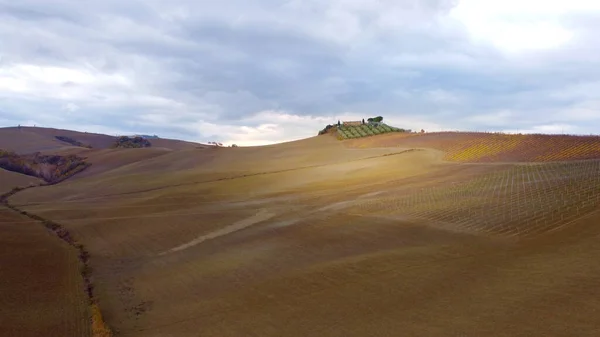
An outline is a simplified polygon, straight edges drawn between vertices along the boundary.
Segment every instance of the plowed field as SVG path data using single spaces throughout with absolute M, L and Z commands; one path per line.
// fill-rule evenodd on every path
M 600 159 L 600 136 L 541 135 L 510 135 L 504 134 L 439 132 L 441 133 L 411 134 L 389 134 L 366 138 L 348 140 L 343 142 L 349 147 L 360 148 L 383 147 L 409 147 L 437 149 L 446 152 L 444 160 L 459 162 L 547 162 L 571 160 Z
M 89 308 L 80 273 L 80 266 L 76 251 L 48 232 L 40 223 L 33 222 L 0 205 L 0 336 L 36 337 L 41 336 L 66 337 L 90 336 Z
M 595 140 L 563 161 L 560 149 L 548 158 L 552 147 L 576 149 L 582 138 L 543 143 L 556 138 L 531 138 L 536 150 L 493 135 L 469 134 L 376 136 L 354 141 L 339 141 L 329 135 L 266 147 L 183 150 L 147 155 L 137 150 L 101 153 L 93 165 L 101 165 L 104 157 L 108 166 L 62 184 L 25 190 L 11 198 L 13 205 L 62 224 L 90 251 L 95 289 L 106 323 L 121 337 L 185 336 L 326 336 L 600 336 L 600 225 L 600 159 L 579 160 L 591 155 Z M 22 229 L 33 222 L 21 218 L 11 223 Z M 388 146 L 384 149 L 354 148 L 367 146 Z

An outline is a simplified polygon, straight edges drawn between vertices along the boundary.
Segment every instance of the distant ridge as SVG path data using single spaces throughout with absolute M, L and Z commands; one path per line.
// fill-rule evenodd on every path
M 113 135 L 76 131 L 61 129 L 38 127 L 10 127 L 0 128 L 0 149 L 11 151 L 21 154 L 25 154 L 39 152 L 54 153 L 69 148 L 73 149 L 74 145 L 81 144 L 88 146 L 95 150 L 112 148 L 118 138 Z M 153 136 L 143 135 L 146 137 L 151 137 L 153 147 L 162 148 L 173 150 L 191 149 L 206 146 L 199 143 L 180 140 L 160 138 L 154 134 Z M 87 151 L 90 149 L 80 148 L 75 151 Z M 66 143 L 58 139 L 65 139 L 70 141 L 70 143 Z

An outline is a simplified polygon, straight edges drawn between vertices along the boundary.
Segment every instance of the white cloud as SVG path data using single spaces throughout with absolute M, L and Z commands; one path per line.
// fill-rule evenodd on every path
M 380 0 L 315 0 L 202 2 L 179 0 L 169 3 L 153 0 L 79 2 L 26 0 L 0 3 L 0 34 L 3 38 L 0 65 L 0 120 L 6 124 L 22 124 L 28 120 L 59 127 L 151 134 L 193 140 L 256 145 L 313 136 L 328 123 L 382 114 L 391 125 L 418 130 L 495 129 L 555 130 L 557 124 L 582 133 L 599 126 L 600 105 L 596 96 L 600 81 L 597 32 L 600 9 L 599 1 L 483 0 Z
M 452 10 L 451 16 L 461 22 L 466 28 L 471 36 L 478 42 L 490 43 L 505 52 L 511 54 L 558 48 L 565 45 L 574 38 L 575 34 L 565 23 L 565 19 L 572 14 L 581 13 L 600 12 L 600 2 L 591 0 L 555 1 L 533 0 L 511 0 L 505 1 L 483 0 L 462 0 L 458 6 Z
M 81 99 L 85 98 L 95 90 L 109 88 L 114 91 L 132 87 L 132 83 L 126 78 L 120 75 L 111 75 L 98 72 L 93 73 L 86 69 L 82 69 L 48 66 L 42 66 L 27 64 L 15 64 L 0 69 L 0 90 L 5 92 L 40 97 L 68 99 Z
M 454 93 L 441 89 L 433 89 L 435 90 L 430 90 L 425 93 L 425 97 L 426 97 L 432 101 L 441 104 L 445 104 L 450 105 L 460 103 L 462 100 L 458 94 Z
M 68 103 L 64 105 L 63 105 L 62 109 L 69 112 L 74 112 L 80 109 L 81 108 L 77 105 L 73 103 Z
M 242 121 L 254 126 L 239 126 L 215 124 L 203 125 L 203 129 L 212 129 L 219 133 L 222 139 L 224 139 L 223 143 L 227 145 L 235 144 L 241 146 L 249 146 L 273 144 L 278 142 L 287 141 L 291 141 L 315 136 L 319 130 L 323 129 L 328 124 L 332 124 L 336 122 L 331 118 L 294 115 L 284 111 L 277 111 L 269 110 L 267 111 L 262 111 L 251 117 L 247 118 Z
M 508 133 L 524 133 L 547 134 L 583 134 L 582 129 L 569 124 L 543 124 L 545 125 L 540 125 L 529 128 L 521 129 L 508 129 L 502 131 Z

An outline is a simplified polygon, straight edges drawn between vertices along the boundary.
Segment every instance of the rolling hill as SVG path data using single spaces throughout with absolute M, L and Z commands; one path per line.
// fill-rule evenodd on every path
M 117 336 L 484 336 L 594 336 L 600 329 L 596 314 L 600 308 L 600 267 L 596 262 L 600 257 L 600 158 L 598 137 L 442 133 L 428 134 L 393 133 L 340 141 L 330 134 L 271 146 L 227 148 L 204 147 L 172 141 L 163 146 L 137 149 L 77 149 L 53 142 L 56 132 L 20 134 L 6 145 L 0 129 L 0 148 L 11 146 L 20 151 L 78 151 L 92 166 L 58 185 L 28 188 L 8 198 L 8 206 L 57 224 L 88 251 L 96 305 L 100 308 L 105 321 Z M 72 281 L 78 273 L 71 269 L 49 270 L 25 263 L 27 257 L 0 250 L 0 260 L 21 262 L 24 268 L 11 271 L 15 279 L 0 289 L 0 297 L 17 288 L 16 279 L 29 274 L 40 280 L 54 273 L 64 278 L 61 284 L 78 300 L 63 305 L 74 320 L 61 322 L 62 330 L 47 335 L 74 336 L 99 335 L 79 322 L 94 306 L 82 307 L 83 286 Z M 3 225 L 13 228 L 44 228 L 37 220 L 6 212 Z M 86 137 L 59 131 L 83 143 L 100 144 L 101 135 Z M 33 233 L 19 233 L 21 243 L 39 240 Z M 27 311 L 24 317 L 54 321 L 50 312 L 38 317 Z M 0 324 L 0 335 L 10 335 L 16 328 Z M 20 309 L 13 301 L 12 311 Z
M 18 186 L 23 186 L 36 185 L 42 182 L 39 178 L 30 176 L 15 172 L 9 171 L 4 169 L 0 169 L 0 195 L 9 192 L 13 187 Z
M 6 128 L 0 128 L 0 148 L 6 150 L 12 151 L 22 154 L 38 152 L 49 152 L 56 153 L 56 151 L 77 149 L 81 152 L 89 149 L 75 146 L 71 143 L 59 140 L 55 137 L 67 137 L 83 144 L 88 145 L 93 149 L 107 149 L 112 147 L 119 137 L 101 134 L 64 130 L 51 128 L 31 127 L 8 127 Z M 195 143 L 178 140 L 166 139 L 151 139 L 152 147 L 163 148 L 171 150 L 180 150 L 198 147 L 203 145 Z
M 438 132 L 425 134 L 405 133 L 386 134 L 380 137 L 355 139 L 345 142 L 349 147 L 370 148 L 397 146 L 403 147 L 430 148 L 437 149 L 445 152 L 444 159 L 448 161 L 463 162 L 547 162 L 571 160 L 600 159 L 600 136 L 596 135 L 586 136 L 562 135 L 482 133 L 474 132 Z

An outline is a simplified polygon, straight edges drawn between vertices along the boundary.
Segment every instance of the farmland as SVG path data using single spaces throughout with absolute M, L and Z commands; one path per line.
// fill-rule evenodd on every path
M 596 314 L 599 310 L 600 254 L 600 158 L 594 157 L 599 138 L 586 137 L 457 133 L 416 134 L 393 132 L 340 141 L 331 135 L 267 146 L 212 149 L 194 145 L 183 149 L 154 147 L 136 149 L 78 149 L 93 166 L 57 185 L 29 188 L 9 198 L 13 206 L 59 224 L 87 248 L 97 305 L 89 306 L 79 284 L 71 286 L 71 301 L 62 305 L 73 320 L 62 320 L 61 331 L 48 330 L 47 336 L 85 336 L 93 328 L 90 320 L 80 319 L 98 311 L 117 336 L 396 336 L 595 336 L 600 329 Z M 38 268 L 19 257 L 33 246 L 25 246 L 6 259 L 15 275 L 34 275 L 36 280 L 71 278 L 80 283 L 79 270 Z M 45 230 L 38 222 L 11 212 L 3 220 L 14 229 Z M 15 280 L 0 287 L 0 295 L 21 291 Z M 45 322 L 62 313 L 54 311 L 36 319 Z M 60 131 L 76 140 L 86 140 L 85 135 Z M 35 322 L 33 313 L 22 311 L 25 318 Z M 12 235 L 28 242 L 29 235 Z M 36 152 L 33 141 L 23 143 Z M 35 178 L 22 176 L 24 185 Z M 55 137 L 42 131 L 38 137 Z
M 396 146 L 401 147 L 417 147 L 437 149 L 445 152 L 444 160 L 458 162 L 476 162 L 480 163 L 503 162 L 549 162 L 569 160 L 600 159 L 600 136 L 541 135 L 521 135 L 463 132 L 459 133 L 447 132 L 415 134 L 392 134 L 370 139 L 353 139 L 346 142 L 346 146 L 363 148 Z
M 394 132 L 403 132 L 404 130 L 394 127 L 389 126 L 383 123 L 380 123 L 377 125 L 366 124 L 354 126 L 343 126 L 337 127 L 337 135 L 338 139 L 343 140 L 348 139 L 352 139 L 377 135 Z
M 88 305 L 79 271 L 79 263 L 76 253 L 65 244 L 48 234 L 40 224 L 21 224 L 28 219 L 19 215 L 0 205 L 0 263 L 2 277 L 0 281 L 0 336 L 90 336 L 90 330 Z
M 557 228 L 597 209 L 600 204 L 600 160 L 541 164 L 525 164 L 515 165 L 471 178 L 414 190 L 402 189 L 371 201 L 359 203 L 357 209 L 361 214 L 374 213 L 383 216 L 392 216 L 410 217 L 423 220 L 450 230 L 498 235 L 523 237 L 543 233 Z

